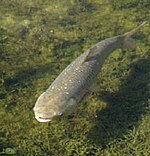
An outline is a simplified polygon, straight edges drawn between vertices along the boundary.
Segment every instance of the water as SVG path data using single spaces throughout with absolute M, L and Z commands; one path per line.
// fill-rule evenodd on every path
M 101 90 L 100 92 L 91 94 L 81 103 L 81 107 L 69 118 L 61 118 L 51 123 L 38 123 L 35 119 L 32 109 L 38 96 L 46 89 L 63 69 L 75 58 L 94 44 L 103 39 L 127 32 L 149 18 L 150 13 L 149 8 L 150 2 L 146 1 L 140 2 L 127 0 L 126 2 L 111 0 L 71 0 L 51 1 L 53 0 L 38 1 L 28 0 L 30 1 L 20 0 L 11 1 L 7 0 L 1 0 L 0 3 L 0 155 L 9 155 L 48 156 L 52 155 L 57 156 L 64 156 L 120 155 L 148 155 L 149 147 L 150 126 L 149 121 L 149 87 L 150 68 L 149 45 L 150 37 L 147 35 L 150 33 L 149 26 L 145 27 L 136 37 L 137 43 L 139 48 L 136 53 L 126 50 L 124 55 L 119 49 L 109 57 L 98 77 L 97 81 Z

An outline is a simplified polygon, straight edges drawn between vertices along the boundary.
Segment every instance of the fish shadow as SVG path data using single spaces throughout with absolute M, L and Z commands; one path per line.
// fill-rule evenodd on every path
M 109 143 L 116 139 L 122 138 L 122 137 L 135 127 L 138 126 L 138 123 L 141 119 L 143 115 L 147 112 L 146 110 L 148 106 L 149 92 L 150 88 L 150 52 L 147 52 L 148 56 L 147 58 L 143 58 L 131 64 L 131 71 L 129 75 L 126 80 L 123 81 L 119 88 L 119 91 L 115 93 L 103 92 L 102 91 L 100 99 L 105 101 L 108 105 L 107 107 L 99 112 L 98 112 L 96 121 L 95 125 L 90 131 L 88 135 L 88 138 L 93 142 L 98 145 L 101 145 L 103 149 L 104 148 L 109 145 Z

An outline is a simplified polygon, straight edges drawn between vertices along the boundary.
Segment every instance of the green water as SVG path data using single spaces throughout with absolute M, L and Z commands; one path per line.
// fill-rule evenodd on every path
M 129 31 L 146 20 L 150 23 L 150 4 L 149 0 L 138 1 L 136 0 L 127 0 L 125 1 L 117 0 L 46 0 L 42 1 L 38 0 L 1 0 L 0 3 L 0 155 L 33 156 L 130 156 L 150 156 L 150 70 L 150 25 L 145 25 L 135 37 L 137 44 L 137 51 L 133 52 L 129 50 L 116 50 L 106 61 L 97 79 L 97 83 L 100 89 L 99 93 L 92 93 L 83 101 L 75 113 L 70 118 L 61 118 L 51 123 L 40 123 L 35 120 L 33 111 L 33 107 L 38 97 L 53 81 L 64 68 L 74 59 L 91 46 L 101 40 Z

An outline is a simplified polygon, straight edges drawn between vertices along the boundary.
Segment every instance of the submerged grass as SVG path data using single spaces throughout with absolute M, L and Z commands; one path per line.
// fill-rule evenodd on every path
M 6 155 L 11 154 L 19 156 L 45 156 L 49 155 L 60 156 L 74 156 L 78 155 L 82 156 L 117 155 L 139 155 L 146 156 L 150 155 L 150 121 L 150 47 L 150 31 L 149 26 L 143 27 L 141 32 L 136 35 L 136 40 L 138 48 L 136 53 L 126 50 L 122 53 L 121 50 L 116 50 L 106 61 L 97 79 L 101 92 L 90 94 L 85 101 L 81 102 L 81 106 L 71 118 L 62 118 L 52 123 L 39 123 L 34 119 L 34 115 L 32 109 L 38 96 L 48 87 L 57 76 L 71 61 L 88 48 L 97 42 L 103 39 L 126 32 L 137 26 L 137 25 L 150 18 L 150 1 L 133 1 L 129 0 L 125 1 L 107 0 L 69 0 L 56 1 L 48 0 L 43 1 L 35 0 L 14 0 L 1 0 L 0 5 L 0 102 L 0 155 Z

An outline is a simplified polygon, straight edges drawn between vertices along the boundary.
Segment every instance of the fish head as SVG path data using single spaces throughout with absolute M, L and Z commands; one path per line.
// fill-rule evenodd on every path
M 60 100 L 57 98 L 49 98 L 45 93 L 45 92 L 41 94 L 39 98 L 38 98 L 34 107 L 33 110 L 35 114 L 35 119 L 36 117 L 37 121 L 42 122 L 49 122 L 53 120 L 55 118 L 61 115 L 62 113 L 62 112 L 59 106 L 60 106 Z

